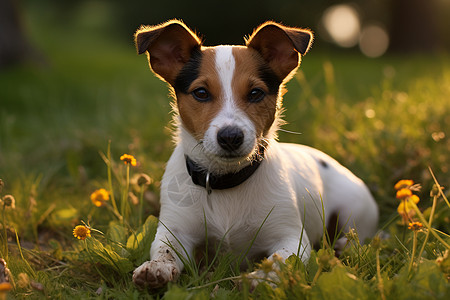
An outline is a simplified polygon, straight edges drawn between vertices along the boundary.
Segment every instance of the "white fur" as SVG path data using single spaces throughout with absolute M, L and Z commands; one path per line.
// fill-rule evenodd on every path
M 249 259 L 261 254 L 271 257 L 276 254 L 285 259 L 293 254 L 299 254 L 304 262 L 308 260 L 312 245 L 318 242 L 323 232 L 323 219 L 335 213 L 339 215 L 339 220 L 346 224 L 345 230 L 356 227 L 361 241 L 375 233 L 378 217 L 378 209 L 367 188 L 362 181 L 330 157 L 315 149 L 301 145 L 278 143 L 274 138 L 269 138 L 264 160 L 257 171 L 240 186 L 224 190 L 214 190 L 209 196 L 205 188 L 195 185 L 192 181 L 186 169 L 185 154 L 208 169 L 217 170 L 234 168 L 239 170 L 244 162 L 236 161 L 225 161 L 220 158 L 221 151 L 215 141 L 217 132 L 222 126 L 230 125 L 239 126 L 244 132 L 246 141 L 253 150 L 256 146 L 255 128 L 243 111 L 239 111 L 234 104 L 231 82 L 234 68 L 234 60 L 230 46 L 216 48 L 216 67 L 221 79 L 224 105 L 216 117 L 212 120 L 201 147 L 192 135 L 180 125 L 178 143 L 168 163 L 161 184 L 161 206 L 160 221 L 155 239 L 151 248 L 151 260 L 135 270 L 134 277 L 137 285 L 149 278 L 147 284 L 154 288 L 175 279 L 184 267 L 181 259 L 176 254 L 173 248 L 184 257 L 192 257 L 193 248 L 205 240 L 205 224 L 209 239 L 223 240 L 226 247 L 236 253 L 245 253 L 255 237 L 254 243 L 248 254 Z M 165 265 L 160 261 L 167 261 L 167 257 L 176 258 Z M 263 223 L 262 228 L 256 237 L 256 233 Z

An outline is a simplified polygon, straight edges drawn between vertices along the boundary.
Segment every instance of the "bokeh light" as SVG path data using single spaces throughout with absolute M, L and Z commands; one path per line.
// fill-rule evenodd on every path
M 357 45 L 359 39 L 360 31 L 360 22 L 359 15 L 357 11 L 353 6 L 346 4 L 338 4 L 330 7 L 323 13 L 322 22 L 327 32 L 333 41 L 337 44 L 342 47 L 352 47 Z
M 360 38 L 359 45 L 360 49 L 364 55 L 374 58 L 379 57 L 384 54 L 387 50 L 389 45 L 389 38 L 388 34 L 384 28 L 380 26 L 376 25 L 369 25 L 364 27 L 361 33 Z

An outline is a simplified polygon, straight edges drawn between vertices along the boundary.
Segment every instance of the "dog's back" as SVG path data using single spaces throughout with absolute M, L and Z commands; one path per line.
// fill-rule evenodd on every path
M 303 145 L 284 143 L 280 143 L 279 148 L 285 162 L 289 166 L 289 173 L 297 195 L 298 207 L 305 224 L 305 229 L 312 244 L 316 244 L 323 234 L 323 227 L 316 225 L 323 223 L 327 226 L 334 226 L 329 221 L 338 218 L 338 231 L 347 232 L 349 228 L 358 228 L 358 232 L 361 242 L 375 233 L 378 220 L 378 207 L 364 182 L 332 158 L 319 150 Z M 322 212 L 326 214 L 322 222 Z

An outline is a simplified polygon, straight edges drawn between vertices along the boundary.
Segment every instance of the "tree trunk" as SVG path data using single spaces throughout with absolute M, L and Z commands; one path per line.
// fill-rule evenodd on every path
M 11 65 L 17 64 L 29 60 L 36 60 L 39 56 L 28 41 L 25 35 L 25 33 L 21 19 L 18 0 L 0 0 L 0 68 Z

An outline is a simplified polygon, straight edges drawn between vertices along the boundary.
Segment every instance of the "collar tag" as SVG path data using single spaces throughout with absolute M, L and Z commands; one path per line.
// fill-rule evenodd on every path
M 207 191 L 208 195 L 210 195 L 212 193 L 212 189 L 210 185 L 210 172 L 207 172 L 206 174 L 205 187 Z

